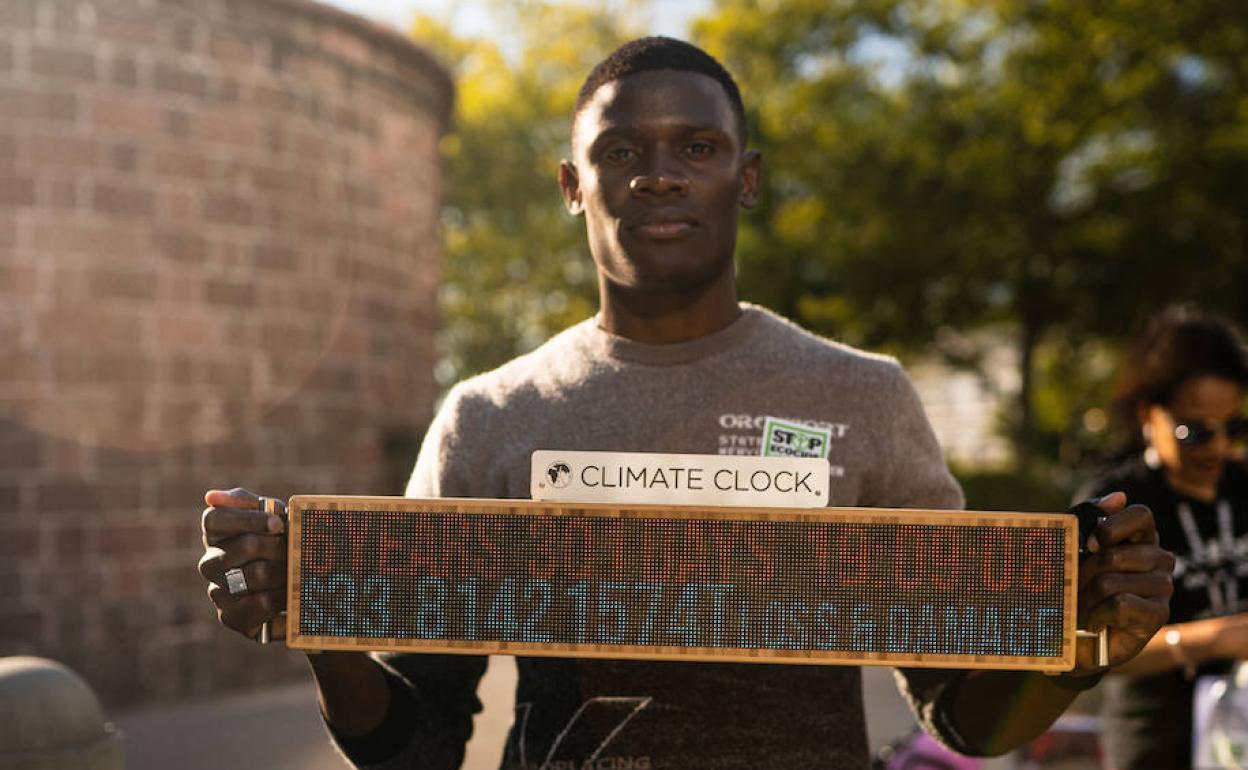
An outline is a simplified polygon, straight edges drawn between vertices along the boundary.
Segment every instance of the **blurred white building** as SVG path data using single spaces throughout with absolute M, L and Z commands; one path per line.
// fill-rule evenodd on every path
M 981 369 L 972 371 L 952 367 L 934 357 L 922 359 L 907 366 L 937 436 L 950 462 L 962 468 L 991 469 L 1007 465 L 1012 459 L 1012 446 L 998 430 L 1002 408 L 1016 398 L 1020 386 L 1017 365 L 1017 348 L 998 330 L 973 341 L 978 348 L 985 351 Z

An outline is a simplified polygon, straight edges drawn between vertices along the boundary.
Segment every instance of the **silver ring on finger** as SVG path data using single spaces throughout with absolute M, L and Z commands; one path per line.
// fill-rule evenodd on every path
M 228 591 L 232 595 L 240 595 L 248 592 L 249 590 L 245 576 L 241 568 L 233 568 L 224 573 L 226 579 Z

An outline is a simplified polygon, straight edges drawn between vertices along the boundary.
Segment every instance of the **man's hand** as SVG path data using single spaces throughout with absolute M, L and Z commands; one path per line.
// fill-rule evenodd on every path
M 1085 546 L 1091 553 L 1082 559 L 1079 570 L 1078 607 L 1079 627 L 1094 631 L 1109 628 L 1109 663 L 1112 668 L 1133 658 L 1168 619 L 1174 556 L 1160 548 L 1151 510 L 1141 505 L 1127 506 L 1124 494 L 1115 492 L 1096 503 L 1103 514 Z M 1004 753 L 1038 737 L 1069 705 L 1078 690 L 1095 683 L 1097 677 L 1088 678 L 1105 668 L 1096 664 L 1096 640 L 1080 639 L 1075 670 L 1058 678 L 1029 673 L 984 670 L 967 672 L 952 704 L 952 720 L 971 752 L 992 755 Z M 1002 702 L 1014 704 L 1015 708 L 1001 709 Z M 1078 687 L 1067 687 L 1073 677 Z
M 203 512 L 202 527 L 205 552 L 198 565 L 200 573 L 208 583 L 208 595 L 216 607 L 221 624 L 249 638 L 256 638 L 264 621 L 275 618 L 286 606 L 286 542 L 284 521 L 279 515 L 262 513 L 258 496 L 244 489 L 237 488 L 229 491 L 211 490 L 204 495 L 207 507 Z M 246 587 L 245 591 L 232 593 L 226 572 L 240 568 Z M 278 508 L 283 513 L 286 505 L 278 499 Z
M 1079 570 L 1078 613 L 1080 627 L 1092 631 L 1109 628 L 1109 664 L 1112 668 L 1133 658 L 1166 622 L 1169 616 L 1169 602 L 1173 589 L 1171 575 L 1175 562 L 1173 555 L 1159 547 L 1156 529 L 1151 511 L 1143 505 L 1128 505 L 1124 493 L 1116 492 L 1097 502 L 1104 514 L 1086 545 L 1091 554 L 1082 560 Z M 1094 640 L 1080 640 L 1075 675 L 1097 672 Z

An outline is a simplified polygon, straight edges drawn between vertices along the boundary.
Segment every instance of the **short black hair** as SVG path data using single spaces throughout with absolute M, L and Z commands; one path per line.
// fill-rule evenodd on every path
M 748 140 L 744 106 L 737 84 L 720 62 L 700 48 L 684 41 L 662 36 L 651 36 L 633 40 L 619 47 L 596 65 L 588 75 L 579 92 L 573 115 L 573 122 L 601 86 L 640 72 L 659 70 L 671 70 L 698 73 L 716 80 L 726 92 L 737 123 L 742 149 Z

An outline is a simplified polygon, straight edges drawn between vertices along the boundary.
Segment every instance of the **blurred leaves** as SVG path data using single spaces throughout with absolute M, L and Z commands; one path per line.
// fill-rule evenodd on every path
M 1094 4 L 1069 0 L 864 0 L 860 2 L 720 0 L 716 12 L 696 25 L 695 37 L 739 75 L 768 174 L 766 205 L 746 226 L 740 257 L 742 296 L 770 304 L 820 332 L 866 347 L 900 353 L 937 352 L 962 365 L 975 366 L 980 356 L 942 340 L 994 339 L 965 334 L 981 326 L 1006 328 L 1019 352 L 1021 399 L 1006 421 L 1024 458 L 1037 449 L 1050 457 L 1110 377 L 1103 348 L 1129 334 L 1143 318 L 1171 302 L 1184 301 L 1246 319 L 1248 188 L 1242 181 L 1248 171 L 1248 5 L 1236 0 L 1111 0 Z
M 496 12 L 511 36 L 501 42 L 457 38 L 447 28 L 427 16 L 416 20 L 412 36 L 441 55 L 451 68 L 457 82 L 457 105 L 452 130 L 444 139 L 445 184 L 442 217 L 445 256 L 441 296 L 442 338 L 438 377 L 443 387 L 528 351 L 558 331 L 596 312 L 596 278 L 585 240 L 583 223 L 565 213 L 557 182 L 558 162 L 567 156 L 571 114 L 581 82 L 595 63 L 645 26 L 638 2 L 624 2 L 593 7 L 528 0 L 496 3 Z M 638 18 L 639 27 L 620 20 Z
M 1235 0 L 723 0 L 694 27 L 693 39 L 722 59 L 742 84 L 753 142 L 765 156 L 764 202 L 744 219 L 737 251 L 741 293 L 833 338 L 896 354 L 936 353 L 972 369 L 1002 332 L 1019 351 L 1020 400 L 1005 421 L 1025 458 L 1035 450 L 1053 457 L 1112 378 L 1113 349 L 1148 315 L 1175 301 L 1248 319 L 1248 30 L 1248 4 Z M 443 384 L 502 362 L 595 310 L 595 283 L 581 224 L 564 214 L 555 181 L 578 85 L 603 54 L 647 28 L 642 4 L 633 1 L 602 5 L 499 0 L 496 9 L 513 35 L 505 45 L 458 39 L 426 19 L 413 32 L 449 59 L 460 84 L 456 124 L 446 143 Z

